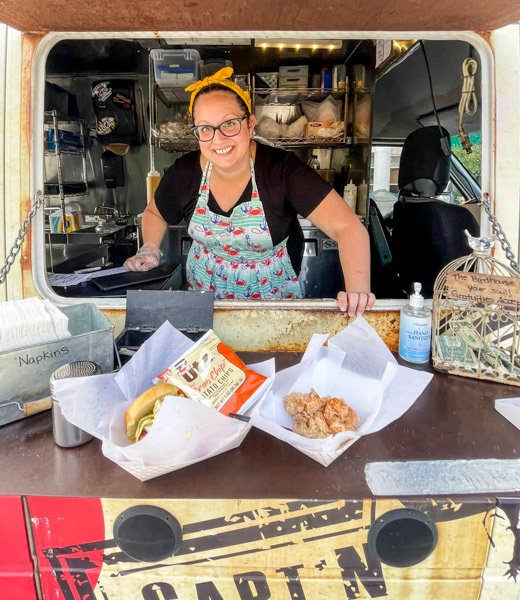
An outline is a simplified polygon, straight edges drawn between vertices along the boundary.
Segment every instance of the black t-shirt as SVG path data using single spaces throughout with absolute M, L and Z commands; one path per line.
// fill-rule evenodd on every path
M 292 153 L 257 143 L 255 162 L 255 178 L 274 247 L 289 236 L 287 247 L 291 262 L 296 273 L 300 270 L 304 243 L 303 234 L 297 218 L 298 214 L 305 218 L 316 208 L 332 189 L 328 183 Z M 177 225 L 183 220 L 189 224 L 197 202 L 202 173 L 199 151 L 188 153 L 177 160 L 165 173 L 155 193 L 155 201 L 159 212 L 168 224 Z M 208 205 L 210 211 L 223 216 L 230 216 L 234 207 L 229 211 L 222 211 L 210 191 Z M 250 200 L 252 191 L 251 179 L 235 206 Z

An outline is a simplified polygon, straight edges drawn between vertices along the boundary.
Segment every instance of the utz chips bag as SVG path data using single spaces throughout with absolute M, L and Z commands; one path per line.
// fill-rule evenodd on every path
M 169 383 L 175 385 L 183 391 L 187 397 L 213 408 L 225 415 L 233 414 L 242 414 L 260 398 L 268 382 L 266 377 L 247 368 L 237 355 L 228 347 L 222 343 L 213 330 L 209 330 L 206 334 L 168 368 L 155 378 L 154 383 Z

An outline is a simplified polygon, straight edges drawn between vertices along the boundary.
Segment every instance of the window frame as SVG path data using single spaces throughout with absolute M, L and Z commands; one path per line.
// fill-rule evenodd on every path
M 30 185 L 32 190 L 43 189 L 43 140 L 45 69 L 48 54 L 55 44 L 65 39 L 109 39 L 128 38 L 141 39 L 157 37 L 158 32 L 89 32 L 59 33 L 53 32 L 42 37 L 35 47 L 31 69 L 31 143 L 30 158 L 31 162 Z M 479 55 L 481 67 L 482 153 L 482 191 L 494 190 L 494 172 L 495 152 L 494 148 L 495 100 L 494 60 L 491 46 L 482 36 L 474 32 L 415 32 L 399 32 L 398 39 L 457 40 L 469 42 Z M 42 210 L 34 220 L 32 237 L 31 260 L 32 274 L 35 287 L 40 295 L 59 305 L 67 305 L 91 302 L 101 309 L 125 310 L 126 298 L 67 298 L 56 294 L 48 284 L 46 275 L 45 240 Z M 215 308 L 229 309 L 258 308 L 286 308 L 289 301 L 292 309 L 315 308 L 318 302 L 324 308 L 333 308 L 336 304 L 335 300 L 328 301 L 320 299 L 277 301 L 215 300 Z M 398 35 L 394 32 L 309 31 L 301 32 L 290 31 L 291 38 L 298 39 L 395 39 Z M 161 38 L 192 40 L 194 44 L 199 40 L 217 39 L 222 40 L 222 32 L 203 31 L 195 32 L 160 32 Z M 231 44 L 233 39 L 268 37 L 276 38 L 287 37 L 287 31 L 253 31 L 225 32 Z M 405 301 L 398 299 L 376 301 L 375 309 L 387 310 L 400 308 Z M 482 235 L 490 235 L 490 224 L 482 218 Z

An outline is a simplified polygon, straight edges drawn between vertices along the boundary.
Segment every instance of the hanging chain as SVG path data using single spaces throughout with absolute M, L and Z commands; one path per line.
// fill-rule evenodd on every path
M 491 201 L 488 193 L 484 193 L 482 197 L 482 203 L 490 221 L 497 238 L 499 241 L 511 266 L 516 272 L 520 273 L 520 266 L 516 260 L 515 255 L 511 246 L 511 245 L 507 239 L 502 227 L 492 212 Z
M 32 220 L 42 205 L 44 204 L 45 200 L 43 193 L 39 190 L 35 194 L 31 209 L 18 232 L 18 235 L 5 261 L 4 265 L 0 270 L 0 285 L 6 281 L 6 277 L 15 261 L 15 259 L 19 252 L 27 234 L 27 232 Z

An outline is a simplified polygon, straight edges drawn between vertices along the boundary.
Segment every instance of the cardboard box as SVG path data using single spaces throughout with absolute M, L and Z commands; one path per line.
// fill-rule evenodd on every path
M 308 122 L 305 126 L 305 137 L 309 139 L 332 138 L 337 138 L 339 142 L 344 138 L 345 126 L 343 121 L 337 121 L 333 122 L 327 121 L 322 122 Z

